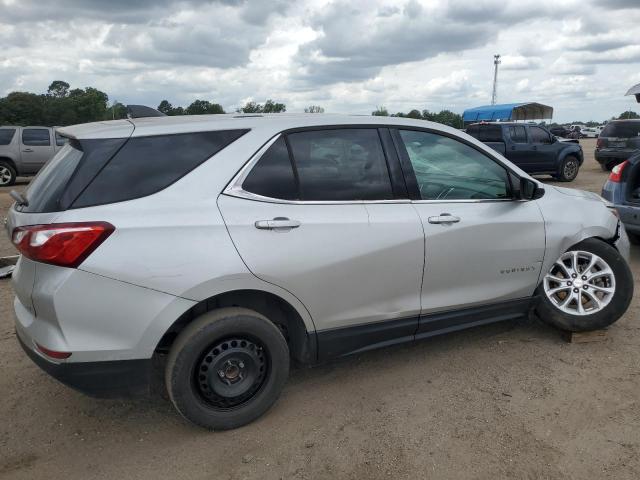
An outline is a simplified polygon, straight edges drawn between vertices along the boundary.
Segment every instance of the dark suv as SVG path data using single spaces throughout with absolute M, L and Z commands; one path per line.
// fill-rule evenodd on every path
M 628 159 L 636 152 L 640 149 L 640 120 L 616 120 L 608 123 L 601 133 L 597 141 L 595 152 L 595 158 L 600 164 L 603 170 L 610 170 L 615 166 Z

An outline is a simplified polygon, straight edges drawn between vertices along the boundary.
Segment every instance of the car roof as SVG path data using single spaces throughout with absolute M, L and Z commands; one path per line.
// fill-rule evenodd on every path
M 214 130 L 241 129 L 264 129 L 278 131 L 315 126 L 370 125 L 410 126 L 455 131 L 452 127 L 432 122 L 401 117 L 385 117 L 368 115 L 306 114 L 276 113 L 278 114 L 226 114 L 149 117 L 121 120 L 97 122 L 60 128 L 59 132 L 66 136 L 80 139 L 85 138 L 118 138 L 132 136 L 148 136 Z

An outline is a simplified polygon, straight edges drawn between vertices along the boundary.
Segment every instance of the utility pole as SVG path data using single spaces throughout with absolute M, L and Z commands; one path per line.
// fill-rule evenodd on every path
M 497 100 L 497 86 L 498 70 L 498 66 L 501 62 L 500 59 L 501 55 L 500 54 L 496 54 L 495 56 L 494 54 L 494 74 L 493 85 L 491 105 L 495 105 Z

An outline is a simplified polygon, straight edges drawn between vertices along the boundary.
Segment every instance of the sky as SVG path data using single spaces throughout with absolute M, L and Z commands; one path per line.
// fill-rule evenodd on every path
M 494 53 L 502 55 L 498 81 L 498 103 L 534 101 L 554 106 L 554 121 L 603 120 L 627 110 L 640 111 L 640 105 L 625 91 L 640 80 L 640 0 L 291 0 L 0 0 L 0 96 L 13 91 L 45 92 L 52 80 L 66 80 L 73 88 L 91 86 L 108 93 L 110 100 L 156 107 L 163 98 L 183 107 L 198 98 L 222 104 L 228 112 L 251 100 L 262 102 L 269 98 L 286 104 L 289 112 L 302 111 L 308 105 L 321 105 L 326 112 L 367 114 L 382 105 L 392 112 L 427 109 L 434 112 L 445 108 L 460 113 L 466 108 L 491 103 Z

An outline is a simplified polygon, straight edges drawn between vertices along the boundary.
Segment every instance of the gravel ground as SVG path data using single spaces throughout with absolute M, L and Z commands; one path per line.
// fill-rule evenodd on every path
M 244 479 L 423 478 L 640 479 L 640 328 L 637 322 L 639 304 L 637 296 L 627 314 L 609 330 L 606 341 L 586 344 L 566 344 L 556 331 L 534 322 L 505 323 L 471 329 L 414 344 L 370 352 L 320 367 L 294 371 L 281 399 L 265 417 L 250 425 L 231 432 L 209 433 L 187 425 L 163 398 L 128 401 L 95 400 L 65 388 L 36 368 L 18 348 L 13 330 L 9 281 L 0 280 L 0 478 L 6 479 L 95 478 L 132 478 Z M 583 141 L 587 159 L 572 187 L 599 192 L 606 176 L 592 158 L 594 140 Z M 640 270 L 639 250 L 632 248 L 632 268 L 637 281 Z M 13 251 L 5 236 L 0 234 L 0 253 L 6 255 Z M 10 205 L 8 189 L 1 189 L 0 210 Z

